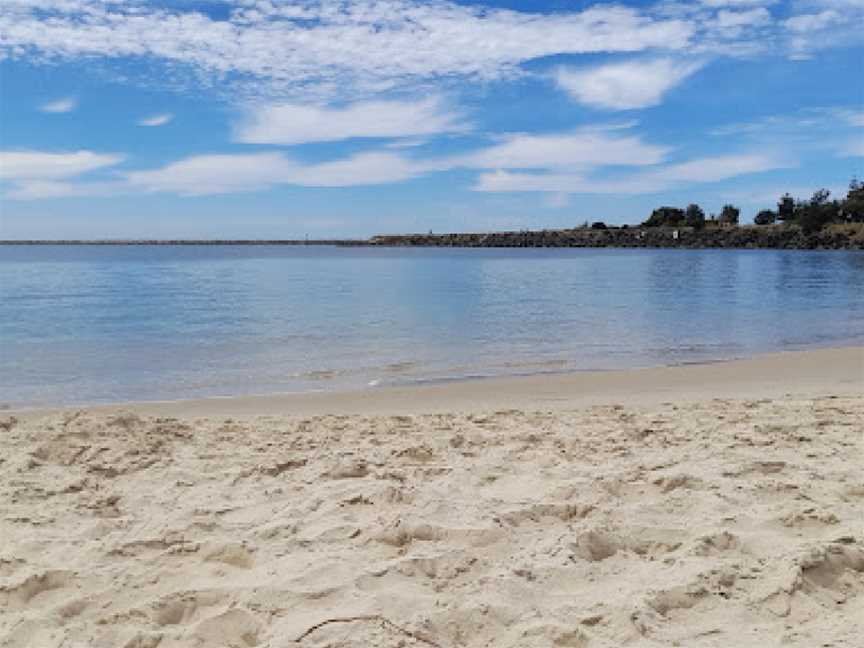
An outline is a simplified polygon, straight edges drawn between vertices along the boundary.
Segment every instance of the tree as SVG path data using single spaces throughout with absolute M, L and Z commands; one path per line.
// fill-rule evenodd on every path
M 689 204 L 685 211 L 684 224 L 697 230 L 705 227 L 705 212 L 696 204 Z
M 842 203 L 841 208 L 841 212 L 844 219 L 851 222 L 864 222 L 864 183 L 853 178 L 850 184 L 846 199 Z
M 836 201 L 830 201 L 830 192 L 826 189 L 820 189 L 815 192 L 809 201 L 803 202 L 796 205 L 796 219 L 806 235 L 819 231 L 828 223 L 839 220 L 840 210 L 840 204 Z
M 722 208 L 719 219 L 720 223 L 726 225 L 732 225 L 737 226 L 739 222 L 740 209 L 730 204 L 726 204 Z
M 785 193 L 780 199 L 778 203 L 777 216 L 778 220 L 786 222 L 794 221 L 795 215 L 795 201 L 789 193 Z
M 685 211 L 679 208 L 664 206 L 654 210 L 648 220 L 642 224 L 646 227 L 669 226 L 678 226 L 683 223 L 685 216 Z
M 754 219 L 754 223 L 757 225 L 769 225 L 774 223 L 778 215 L 772 210 L 765 209 L 758 212 Z

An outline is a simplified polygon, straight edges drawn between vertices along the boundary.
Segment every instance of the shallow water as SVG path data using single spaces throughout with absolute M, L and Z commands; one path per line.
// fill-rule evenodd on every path
M 770 351 L 860 342 L 864 337 L 864 253 L 755 250 L 482 249 L 403 249 L 261 246 L 0 246 L 0 403 L 17 406 L 146 400 L 346 388 L 479 376 L 604 369 L 710 361 Z

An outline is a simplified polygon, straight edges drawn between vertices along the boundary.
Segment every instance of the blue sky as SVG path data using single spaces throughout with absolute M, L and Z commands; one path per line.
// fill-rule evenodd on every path
M 803 198 L 822 186 L 842 193 L 852 177 L 864 178 L 864 0 L 723 0 L 599 3 L 572 0 L 467 2 L 403 0 L 236 0 L 143 2 L 134 0 L 4 0 L 0 5 L 0 238 L 238 237 L 364 236 L 381 232 L 513 229 L 570 226 L 586 221 L 639 222 L 657 205 L 698 202 L 710 213 L 729 201 L 741 206 L 747 219 L 787 190 Z

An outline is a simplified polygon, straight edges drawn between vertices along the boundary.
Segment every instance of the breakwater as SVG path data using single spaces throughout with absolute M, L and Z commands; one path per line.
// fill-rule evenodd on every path
M 26 245 L 215 246 L 327 246 L 351 247 L 362 246 L 397 247 L 466 247 L 533 248 L 596 247 L 644 248 L 813 249 L 864 250 L 864 223 L 831 225 L 817 232 L 806 234 L 797 226 L 782 225 L 772 226 L 708 227 L 703 229 L 658 227 L 610 227 L 603 229 L 581 228 L 466 233 L 377 235 L 367 239 L 270 239 L 242 240 L 185 239 L 163 240 L 134 239 L 72 240 L 0 240 L 0 245 Z
M 712 227 L 699 230 L 687 229 L 633 227 L 598 229 L 585 228 L 478 233 L 387 235 L 372 237 L 369 244 L 385 246 L 474 247 L 620 247 L 643 248 L 731 248 L 802 249 L 864 249 L 864 224 L 832 226 L 811 234 L 804 234 L 799 228 L 787 226 L 765 227 L 750 226 L 721 228 Z

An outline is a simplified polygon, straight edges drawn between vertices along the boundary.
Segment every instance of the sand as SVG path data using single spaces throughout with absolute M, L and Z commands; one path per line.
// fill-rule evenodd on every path
M 861 647 L 864 628 L 864 353 L 861 348 L 794 354 L 705 366 L 541 379 L 439 386 L 430 391 L 380 392 L 379 400 L 356 395 L 302 402 L 302 397 L 257 399 L 1 414 L 0 428 L 0 647 L 288 647 L 807 646 Z M 463 394 L 486 389 L 473 411 Z M 352 400 L 357 413 L 326 413 Z

